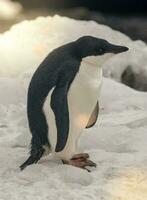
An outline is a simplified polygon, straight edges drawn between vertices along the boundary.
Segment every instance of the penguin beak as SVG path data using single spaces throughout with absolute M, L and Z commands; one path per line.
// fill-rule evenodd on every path
M 130 49 L 128 47 L 116 45 L 110 44 L 108 48 L 108 53 L 112 53 L 116 54 L 128 51 Z

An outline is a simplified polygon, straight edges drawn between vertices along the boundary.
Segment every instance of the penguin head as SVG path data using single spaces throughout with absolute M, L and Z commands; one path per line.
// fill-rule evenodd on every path
M 79 52 L 79 56 L 82 58 L 90 56 L 101 56 L 105 54 L 116 54 L 128 51 L 129 49 L 128 47 L 122 46 L 117 45 L 109 43 L 109 42 L 103 39 L 98 38 L 90 36 L 82 36 L 84 37 L 80 37 L 76 42 L 78 44 Z

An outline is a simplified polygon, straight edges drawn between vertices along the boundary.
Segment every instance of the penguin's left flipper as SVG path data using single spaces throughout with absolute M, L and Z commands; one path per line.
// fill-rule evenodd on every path
M 75 76 L 77 71 L 76 70 L 74 71 L 73 69 L 73 72 L 69 74 L 70 73 L 65 73 L 60 76 L 61 77 L 58 81 L 55 88 L 52 93 L 51 98 L 51 107 L 54 113 L 56 122 L 57 132 L 57 142 L 56 146 L 55 151 L 58 152 L 63 150 L 66 144 L 68 138 L 69 130 L 69 116 L 68 101 L 67 97 L 71 82 L 72 82 Z
M 57 137 L 56 152 L 62 151 L 64 148 L 65 147 L 68 136 L 69 128 L 69 115 L 67 99 L 67 92 L 68 86 L 67 84 L 63 87 L 56 87 L 53 92 L 51 98 L 51 107 L 54 113 L 56 122 L 57 132 Z
M 95 125 L 96 122 L 98 117 L 99 111 L 99 103 L 98 101 L 91 115 L 87 125 L 86 128 L 90 128 Z

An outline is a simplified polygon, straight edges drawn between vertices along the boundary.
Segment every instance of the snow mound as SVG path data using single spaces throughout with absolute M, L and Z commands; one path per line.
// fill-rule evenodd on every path
M 141 70 L 146 66 L 147 60 L 147 48 L 144 42 L 138 41 L 133 41 L 123 34 L 119 32 L 115 31 L 108 27 L 103 25 L 98 24 L 92 21 L 79 21 L 65 17 L 61 17 L 57 15 L 53 17 L 39 17 L 35 20 L 29 21 L 25 21 L 13 26 L 10 31 L 0 35 L 0 55 L 4 58 L 0 60 L 0 72 L 1 76 L 10 75 L 20 75 L 23 73 L 25 73 L 27 77 L 39 64 L 47 54 L 55 48 L 59 46 L 72 41 L 84 35 L 89 35 L 97 37 L 104 38 L 111 42 L 122 45 L 127 45 L 130 49 L 127 53 L 115 56 L 110 60 L 104 64 L 104 72 L 105 76 L 114 78 L 119 81 L 121 80 L 121 76 L 123 72 L 128 66 L 132 66 L 135 72 Z

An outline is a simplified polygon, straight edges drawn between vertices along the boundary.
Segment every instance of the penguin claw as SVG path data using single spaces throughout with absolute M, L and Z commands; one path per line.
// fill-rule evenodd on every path
M 89 155 L 85 153 L 82 154 L 77 154 L 72 157 L 69 161 L 63 160 L 62 159 L 63 164 L 66 164 L 74 166 L 80 168 L 87 170 L 88 172 L 92 172 L 90 170 L 85 167 L 95 167 L 97 166 L 96 163 L 95 163 L 87 158 L 89 158 Z
M 97 168 L 95 167 L 97 167 L 96 163 L 92 162 L 94 161 L 88 160 L 87 161 L 88 166 L 93 167 Z

